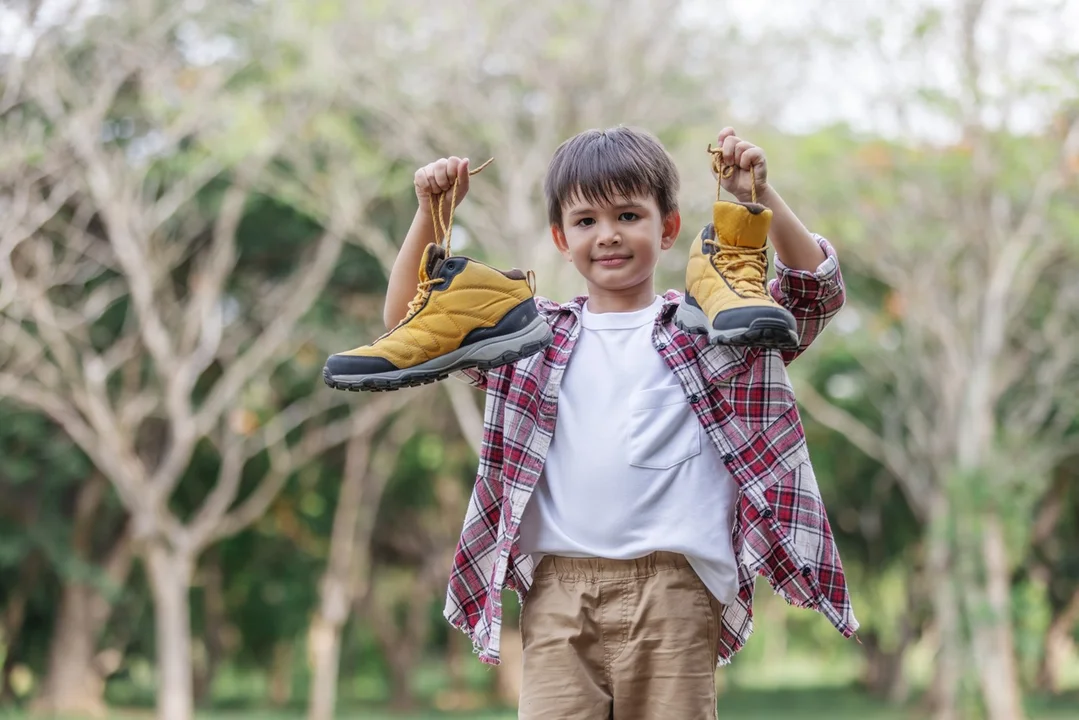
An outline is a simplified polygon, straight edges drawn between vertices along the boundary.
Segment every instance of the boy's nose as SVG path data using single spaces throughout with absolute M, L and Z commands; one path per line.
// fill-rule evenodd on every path
M 598 236 L 598 243 L 605 246 L 615 244 L 620 244 L 622 241 L 620 234 L 616 228 L 610 227 L 601 227 Z

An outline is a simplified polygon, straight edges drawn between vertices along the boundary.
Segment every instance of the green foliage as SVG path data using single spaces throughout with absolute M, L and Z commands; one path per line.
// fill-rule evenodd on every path
M 227 279 L 227 312 L 270 325 L 264 302 L 324 233 L 325 207 L 337 190 L 327 178 L 304 175 L 304 166 L 344 168 L 344 176 L 375 177 L 376 195 L 360 218 L 326 288 L 300 326 L 297 351 L 248 386 L 233 411 L 253 428 L 266 423 L 278 408 L 327 392 L 317 377 L 325 354 L 364 343 L 380 331 L 386 269 L 361 235 L 376 231 L 397 242 L 407 230 L 415 207 L 412 160 L 376 143 L 385 98 L 337 98 L 334 65 L 307 46 L 354 19 L 345 0 L 289 1 L 264 14 L 257 3 L 203 3 L 190 24 L 215 30 L 234 50 L 218 64 L 187 66 L 179 84 L 125 84 L 101 131 L 102 148 L 121 149 L 150 168 L 142 191 L 151 197 L 214 162 L 219 172 L 190 202 L 190 218 L 203 221 L 190 253 L 206 248 L 234 172 L 285 130 L 306 153 L 275 159 L 242 210 L 236 262 Z M 942 484 L 958 510 L 928 531 L 894 473 L 804 412 L 808 444 L 865 635 L 888 652 L 902 646 L 904 626 L 914 627 L 915 652 L 925 655 L 931 618 L 924 585 L 925 542 L 940 534 L 961 553 L 957 573 L 978 579 L 979 530 L 986 510 L 1002 515 L 1013 555 L 1012 619 L 1027 683 L 1033 682 L 1045 650 L 1044 635 L 1079 590 L 1079 499 L 1073 477 L 1050 535 L 1032 547 L 1032 518 L 1043 506 L 1048 476 L 1017 464 L 1040 428 L 1002 426 L 1007 412 L 1037 391 L 1032 377 L 1003 394 L 988 460 L 969 472 L 950 468 Z M 768 150 L 771 179 L 810 228 L 835 241 L 842 259 L 850 307 L 790 372 L 875 433 L 886 431 L 898 383 L 862 360 L 882 348 L 940 350 L 903 324 L 903 299 L 874 264 L 886 249 L 917 257 L 963 229 L 953 200 L 982 192 L 971 172 L 974 152 L 967 142 L 939 146 L 875 137 L 838 124 L 799 137 L 766 127 L 745 134 Z M 307 688 L 306 631 L 317 602 L 344 465 L 343 451 L 335 449 L 291 476 L 265 516 L 203 556 L 191 597 L 194 633 L 205 652 L 217 641 L 220 665 L 210 704 L 254 706 L 251 717 L 298 717 Z M 494 672 L 477 664 L 442 618 L 442 579 L 477 464 L 447 405 L 433 402 L 394 460 L 370 544 L 378 597 L 392 606 L 387 617 L 359 607 L 344 634 L 341 692 L 348 717 L 379 717 L 365 704 L 388 701 L 391 666 L 378 623 L 389 622 L 402 632 L 423 623 L 414 684 L 422 703 L 436 705 L 442 693 L 464 689 L 490 706 Z M 110 490 L 99 508 L 89 554 L 72 547 L 74 499 L 95 474 L 90 461 L 52 421 L 0 401 L 0 612 L 26 594 L 26 619 L 16 644 L 0 648 L 4 664 L 22 664 L 40 678 L 63 585 L 78 582 L 98 586 L 117 607 L 102 642 L 125 656 L 107 691 L 117 704 L 150 704 L 153 699 L 154 620 L 145 578 L 137 570 L 122 589 L 104 583 L 99 560 L 126 520 Z M 801 684 L 844 686 L 865 674 L 865 656 L 813 613 L 789 612 L 762 586 L 754 638 L 723 676 L 733 688 L 723 695 L 721 716 L 777 717 L 805 707 L 799 717 L 900 717 L 921 711 L 887 708 L 850 690 L 791 690 Z M 548 115 L 520 110 L 509 124 L 490 116 L 464 123 L 443 96 L 415 104 L 476 154 L 508 135 L 515 150 L 556 127 L 567 135 L 585 120 L 604 69 L 590 66 L 544 89 L 565 105 Z M 1053 132 L 1029 136 L 993 131 L 985 148 L 996 164 L 992 190 L 1020 213 L 1061 142 Z M 1079 241 L 1079 201 L 1073 182 L 1051 205 L 1048 231 L 1066 239 L 1057 265 L 1046 272 L 1024 308 L 1030 327 L 1059 342 L 1074 342 L 1074 335 L 1043 328 L 1059 290 L 1074 281 Z M 658 132 L 672 148 L 696 142 L 719 128 L 707 106 L 713 68 L 690 67 L 662 79 L 663 88 L 685 99 L 686 109 Z M 541 17 L 551 25 L 532 58 L 541 69 L 583 57 L 575 27 L 604 27 L 608 20 L 600 6 L 560 1 Z M 138 319 L 126 296 L 107 299 L 112 274 L 59 290 L 72 298 L 98 293 L 104 305 L 88 330 L 89 346 L 101 352 Z M 147 18 L 135 12 L 90 18 L 83 44 L 73 32 L 72 65 L 81 74 L 110 57 L 89 44 L 104 35 L 121 48 Z M 200 442 L 168 506 L 187 519 L 211 491 L 220 468 L 220 449 Z M 438 57 L 450 54 L 425 27 L 438 18 L 387 2 L 365 2 L 361 15 L 381 29 L 422 36 Z M 138 155 L 149 134 L 179 121 L 200 102 L 218 121 L 164 155 Z M 58 138 L 39 106 L 25 104 L 5 110 L 0 129 L 23 121 L 37 126 L 18 150 L 37 168 Z M 462 84 L 480 80 L 518 111 L 537 90 L 523 77 L 461 62 Z M 911 45 L 926 47 L 950 29 L 941 9 L 927 9 L 909 20 Z M 933 116 L 958 116 L 957 98 L 925 86 L 911 98 Z M 222 70 L 237 70 L 217 94 L 194 97 L 195 81 Z M 285 709 L 268 709 L 270 677 L 279 672 L 293 693 Z M 249 493 L 270 463 L 262 454 L 246 465 L 240 495 Z M 483 177 L 497 183 L 519 181 L 504 155 Z M 169 279 L 177 290 L 189 287 L 199 269 L 185 260 Z M 496 24 L 509 10 L 488 3 L 471 22 Z M 284 98 L 321 108 L 302 123 Z M 518 620 L 518 601 L 507 593 L 504 610 L 507 628 Z M 934 202 L 911 211 L 911 189 L 927 190 Z M 223 617 L 216 616 L 212 573 L 222 578 Z M 134 368 L 136 386 L 155 382 L 149 365 Z M 202 377 L 195 400 L 223 370 L 215 364 Z M 175 218 L 161 232 L 171 240 L 188 230 Z M 644 47 L 636 59 L 642 74 L 654 57 Z M 906 391 L 924 395 L 934 386 L 924 378 Z M 57 216 L 70 222 L 79 210 L 62 207 Z M 984 621 L 984 608 L 974 607 L 967 621 Z M 932 664 L 921 660 L 920 682 L 932 674 Z M 448 659 L 467 668 L 451 678 Z M 495 237 L 484 254 L 502 253 Z M 675 261 L 670 286 L 682 282 Z M 230 338 L 241 350 L 254 339 Z M 1044 717 L 1069 717 L 1067 707 Z M 407 601 L 423 590 L 416 610 Z M 738 31 L 721 36 L 735 44 Z

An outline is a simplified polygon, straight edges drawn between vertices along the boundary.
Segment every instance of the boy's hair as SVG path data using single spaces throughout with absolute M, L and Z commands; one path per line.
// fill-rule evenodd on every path
M 550 162 L 544 188 L 548 206 L 549 224 L 563 227 L 563 203 L 577 196 L 591 203 L 609 203 L 618 195 L 645 193 L 654 197 L 663 217 L 678 209 L 679 175 L 672 158 L 655 136 L 644 130 L 619 126 L 605 130 L 587 130 L 563 142 L 556 151 Z

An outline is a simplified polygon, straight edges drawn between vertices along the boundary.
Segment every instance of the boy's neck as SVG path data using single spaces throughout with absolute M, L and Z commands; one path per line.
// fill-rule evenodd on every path
M 633 312 L 647 308 L 655 301 L 656 295 L 652 278 L 646 282 L 634 287 L 617 290 L 610 290 L 589 286 L 588 310 L 595 314 Z

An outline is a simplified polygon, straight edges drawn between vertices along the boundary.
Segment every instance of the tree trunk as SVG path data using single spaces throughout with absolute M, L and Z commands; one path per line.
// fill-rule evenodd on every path
M 320 603 L 311 622 L 308 635 L 309 653 L 312 671 L 308 716 L 309 720 L 331 720 L 334 715 L 339 668 L 342 630 L 349 617 L 354 593 L 358 531 L 364 497 L 365 476 L 370 455 L 371 437 L 367 434 L 354 437 L 348 444 L 342 483 L 334 518 L 328 564 L 320 586 Z
M 145 557 L 154 604 L 158 683 L 157 692 L 157 720 L 193 720 L 193 680 L 190 605 L 190 589 L 193 570 L 193 558 L 169 549 L 158 541 L 148 547 Z
M 294 645 L 292 640 L 282 640 L 275 644 L 269 684 L 269 700 L 275 707 L 282 708 L 288 705 L 292 698 L 292 690 Z
M 14 694 L 10 685 L 10 678 L 17 656 L 13 650 L 17 645 L 25 622 L 26 608 L 31 590 L 35 585 L 41 569 L 41 559 L 37 552 L 32 552 L 22 561 L 16 586 L 11 589 L 2 613 L 2 626 L 0 626 L 0 642 L 6 649 L 3 665 L 0 669 L 0 703 L 12 700 Z
M 98 717 L 107 714 L 104 699 L 105 679 L 112 670 L 103 669 L 97 661 L 100 637 L 112 614 L 113 603 L 103 590 L 87 583 L 67 582 L 63 589 L 55 627 L 51 638 L 46 675 L 41 692 L 32 705 L 35 712 L 50 714 L 80 714 Z M 73 519 L 72 550 L 84 563 L 95 563 L 93 541 L 95 527 L 100 521 L 99 511 L 108 489 L 108 481 L 99 475 L 85 482 L 78 495 Z M 110 590 L 125 586 L 132 565 L 133 559 L 130 533 L 125 529 L 113 542 L 100 568 Z
M 105 717 L 107 709 L 103 698 L 105 678 L 97 671 L 94 659 L 97 653 L 98 639 L 103 625 L 92 616 L 91 606 L 97 593 L 91 588 L 82 584 L 70 584 L 64 587 L 56 624 L 50 646 L 48 669 L 42 692 L 33 705 L 36 712 L 51 714 L 72 714 Z
M 412 689 L 412 682 L 419 657 L 418 649 L 409 644 L 404 644 L 396 647 L 383 646 L 387 654 L 390 673 L 390 707 L 394 712 L 403 714 L 412 712 L 418 705 Z
M 198 668 L 194 678 L 194 698 L 196 705 L 203 705 L 210 699 L 213 681 L 218 665 L 225 652 L 223 639 L 226 629 L 226 615 L 227 611 L 224 593 L 224 583 L 219 554 L 215 549 L 210 549 L 202 560 L 200 574 L 202 580 L 204 625 L 202 634 L 205 651 L 205 658 Z
M 913 616 L 921 602 L 917 579 L 910 574 L 906 579 L 906 607 L 899 620 L 899 631 L 893 647 L 887 647 L 876 632 L 871 632 L 865 639 L 867 665 L 865 685 L 871 694 L 894 705 L 904 704 L 909 700 L 911 688 L 904 665 L 907 652 L 916 641 L 919 634 L 914 626 Z
M 866 659 L 866 667 L 864 684 L 869 694 L 893 704 L 902 704 L 908 699 L 910 690 L 903 665 L 910 642 L 909 634 L 904 633 L 895 648 L 884 648 L 876 633 L 871 633 L 862 638 Z
M 1072 646 L 1072 632 L 1079 619 L 1079 590 L 1076 590 L 1065 607 L 1054 616 L 1046 633 L 1044 653 L 1038 675 L 1038 688 L 1053 695 L 1061 693 L 1061 674 L 1069 651 Z
M 369 543 L 379 502 L 401 444 L 405 440 L 394 428 L 384 439 L 375 458 L 371 462 L 371 436 L 367 434 L 354 437 L 347 446 L 343 479 L 334 518 L 328 564 L 320 585 L 320 601 L 308 630 L 308 653 L 312 670 L 309 694 L 308 720 L 330 720 L 334 716 L 340 663 L 341 637 L 354 605 L 366 595 L 366 579 L 369 572 Z
M 956 720 L 958 714 L 959 694 L 961 674 L 960 619 L 957 593 L 954 585 L 952 569 L 952 549 L 950 539 L 950 509 L 947 497 L 941 493 L 931 502 L 927 544 L 928 550 L 927 571 L 933 582 L 932 602 L 936 628 L 937 647 L 932 688 L 930 692 L 930 701 L 934 720 Z
M 375 591 L 369 604 L 369 616 L 372 620 L 374 632 L 387 662 L 389 673 L 390 704 L 394 711 L 403 713 L 415 709 L 416 703 L 412 683 L 427 635 L 428 623 L 426 614 L 432 597 L 430 589 L 417 574 L 412 574 L 408 579 L 382 597 Z M 398 609 L 405 610 L 402 624 L 398 615 Z
M 985 589 L 984 598 L 987 605 L 986 621 L 973 618 L 973 635 L 976 664 L 978 669 L 982 695 L 989 720 L 1021 720 L 1025 717 L 1022 705 L 1022 695 L 1013 639 L 1010 598 L 1010 577 L 1005 536 L 1001 520 L 995 513 L 988 513 L 983 519 L 983 533 L 982 558 L 985 574 Z
M 341 643 L 341 626 L 325 616 L 320 610 L 312 619 L 308 633 L 308 649 L 312 670 L 308 716 L 308 720 L 332 720 L 335 711 Z

